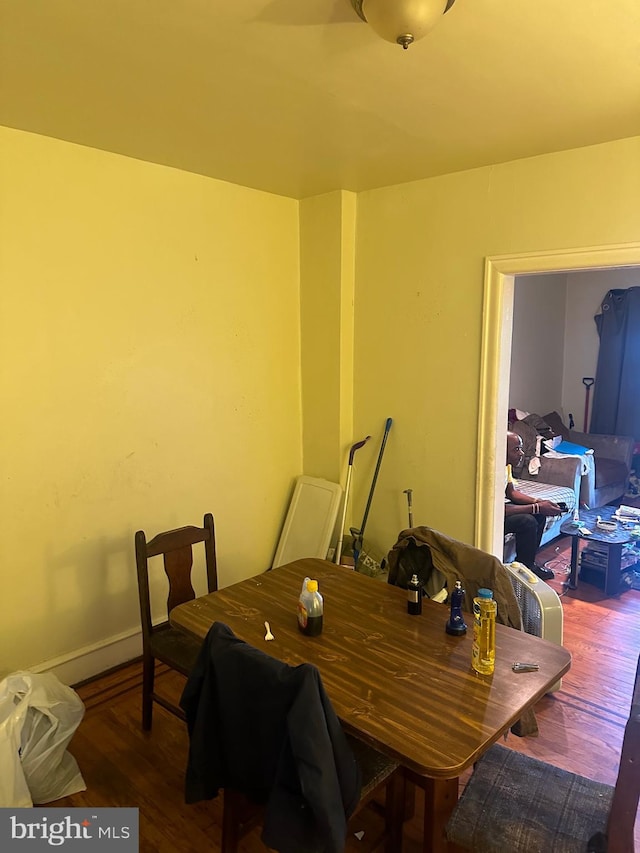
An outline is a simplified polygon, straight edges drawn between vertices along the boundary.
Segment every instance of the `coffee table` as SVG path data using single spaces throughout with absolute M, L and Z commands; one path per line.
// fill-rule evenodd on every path
M 606 595 L 616 595 L 621 589 L 621 562 L 623 545 L 632 540 L 631 530 L 626 528 L 618 521 L 615 531 L 607 532 L 597 527 L 597 517 L 600 516 L 603 521 L 616 521 L 613 517 L 617 507 L 605 506 L 596 509 L 580 510 L 579 515 L 580 523 L 578 528 L 572 520 L 565 521 L 561 526 L 561 532 L 572 536 L 571 547 L 571 569 L 568 584 L 569 589 L 577 589 L 577 578 L 579 543 L 580 539 L 604 544 L 607 549 L 607 558 L 604 570 L 605 577 L 604 590 Z M 588 528 L 591 532 L 588 536 L 580 533 L 579 527 Z

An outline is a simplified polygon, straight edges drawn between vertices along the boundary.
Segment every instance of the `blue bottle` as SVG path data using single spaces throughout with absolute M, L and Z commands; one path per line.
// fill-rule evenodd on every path
M 462 605 L 465 592 L 461 585 L 461 581 L 456 580 L 454 589 L 451 594 L 451 606 L 450 617 L 446 624 L 446 632 L 451 635 L 460 636 L 465 634 L 467 630 L 462 611 Z

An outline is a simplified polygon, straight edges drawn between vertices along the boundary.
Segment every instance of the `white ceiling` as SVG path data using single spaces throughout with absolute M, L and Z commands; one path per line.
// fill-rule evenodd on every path
M 379 39 L 343 0 L 0 0 L 0 124 L 46 135 L 297 198 L 341 188 L 355 191 L 640 134 L 640 0 L 459 0 L 431 33 L 407 51 Z

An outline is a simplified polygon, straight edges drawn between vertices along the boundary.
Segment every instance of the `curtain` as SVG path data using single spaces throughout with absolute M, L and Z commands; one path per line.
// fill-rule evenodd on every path
M 590 432 L 600 434 L 629 435 L 640 441 L 640 287 L 610 290 L 602 301 L 599 314 L 594 317 L 600 339 L 600 343 L 594 389 L 593 405 Z

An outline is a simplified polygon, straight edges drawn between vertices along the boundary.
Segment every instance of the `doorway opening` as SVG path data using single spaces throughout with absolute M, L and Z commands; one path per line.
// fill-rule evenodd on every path
M 503 480 L 502 474 L 506 452 L 506 432 L 513 318 L 514 278 L 520 275 L 640 266 L 640 242 L 620 245 L 551 252 L 489 257 L 485 263 L 485 272 L 477 455 L 475 538 L 476 547 L 501 557 L 503 548 L 503 512 L 504 496 L 495 485 Z

